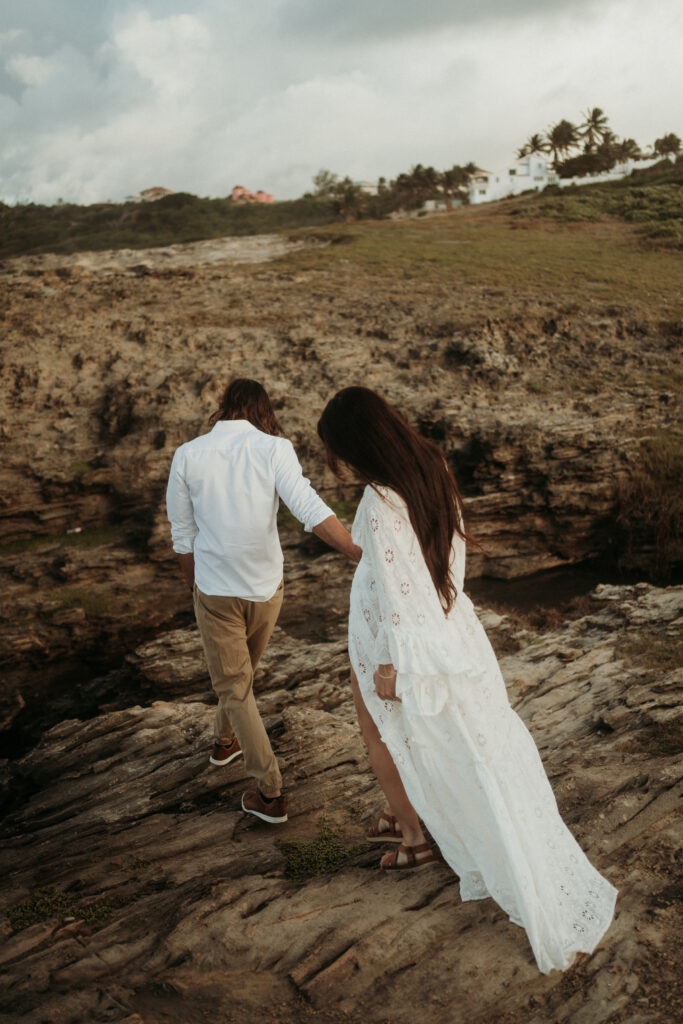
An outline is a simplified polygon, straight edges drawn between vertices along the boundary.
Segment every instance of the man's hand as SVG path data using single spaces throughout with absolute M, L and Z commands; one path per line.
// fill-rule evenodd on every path
M 383 700 L 401 702 L 401 698 L 396 696 L 396 680 L 397 676 L 395 668 L 391 663 L 384 665 L 379 665 L 373 676 L 373 680 L 378 697 Z
M 186 554 L 178 554 L 178 558 L 182 573 L 191 590 L 194 588 L 194 553 L 188 553 Z
M 362 556 L 362 549 L 354 543 L 349 532 L 335 516 L 331 515 L 313 528 L 313 532 L 329 545 L 348 557 L 357 564 Z

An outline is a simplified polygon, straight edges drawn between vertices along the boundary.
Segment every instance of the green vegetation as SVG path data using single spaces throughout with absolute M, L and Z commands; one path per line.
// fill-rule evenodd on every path
M 593 107 L 583 113 L 584 121 L 578 125 L 564 119 L 551 126 L 545 134 L 539 133 L 533 134 L 517 152 L 518 159 L 535 154 L 552 154 L 554 168 L 561 177 L 572 177 L 598 174 L 610 170 L 619 162 L 643 157 L 640 146 L 633 138 L 619 139 L 609 125 L 608 118 L 600 107 Z M 682 146 L 681 139 L 674 133 L 668 133 L 653 142 L 652 153 L 663 157 L 680 155 Z M 573 150 L 580 150 L 579 154 L 573 154 Z
M 104 203 L 87 206 L 64 204 L 45 206 L 33 204 L 10 206 L 0 203 L 0 257 L 46 252 L 65 253 L 92 250 L 153 247 L 225 236 L 239 236 L 292 230 L 298 227 L 327 224 L 337 219 L 338 213 L 333 203 L 316 199 L 304 199 L 270 204 L 234 202 L 230 199 L 206 199 L 183 193 L 174 193 L 155 202 Z
M 121 599 L 106 593 L 98 593 L 84 588 L 64 586 L 53 593 L 64 610 L 78 608 L 83 610 L 87 618 L 100 618 L 114 614 L 120 609 Z
M 559 224 L 551 215 L 545 216 L 542 199 L 517 200 L 460 209 L 450 215 L 409 221 L 375 221 L 317 229 L 316 238 L 346 239 L 348 244 L 296 250 L 277 262 L 290 273 L 325 272 L 314 284 L 319 293 L 380 287 L 386 292 L 389 286 L 400 302 L 408 287 L 416 286 L 440 298 L 445 288 L 456 298 L 464 296 L 469 288 L 484 288 L 491 315 L 508 315 L 511 293 L 516 300 L 554 294 L 562 309 L 621 304 L 629 308 L 637 307 L 673 319 L 683 313 L 683 297 L 680 286 L 683 264 L 680 253 L 637 244 L 632 227 L 614 218 L 603 224 Z M 526 217 L 509 216 L 518 205 Z M 307 232 L 299 231 L 291 237 L 302 238 Z
M 349 523 L 353 521 L 358 504 L 358 500 L 327 500 L 326 503 L 338 518 Z M 290 531 L 303 532 L 303 526 L 295 516 L 282 503 L 278 511 L 277 520 L 278 528 L 284 531 Z
M 80 899 L 74 894 L 49 886 L 35 889 L 27 900 L 10 909 L 6 915 L 14 934 L 35 924 L 57 917 L 72 917 L 77 918 L 92 926 L 106 921 L 116 910 L 134 903 L 145 896 L 171 888 L 175 884 L 165 879 L 159 879 L 150 882 L 132 893 L 108 896 L 108 898 Z
M 0 558 L 10 556 L 28 551 L 51 547 L 56 545 L 66 548 L 74 547 L 84 549 L 91 549 L 107 544 L 121 542 L 122 532 L 120 527 L 112 525 L 105 525 L 86 529 L 78 533 L 65 533 L 53 535 L 46 535 L 8 542 L 0 545 Z
M 75 479 L 80 479 L 88 473 L 91 468 L 90 463 L 84 460 L 76 460 L 71 465 L 71 471 Z
M 321 817 L 318 826 L 318 835 L 310 841 L 278 841 L 278 845 L 286 861 L 285 876 L 300 881 L 311 877 L 336 871 L 340 868 L 352 857 L 366 849 L 366 844 L 346 846 L 336 831 Z
M 660 626 L 656 628 L 643 628 L 630 635 L 621 646 L 621 652 L 629 658 L 650 669 L 657 677 L 680 668 L 683 663 L 683 636 L 678 631 L 670 633 Z
M 518 200 L 510 210 L 511 216 L 525 220 L 538 219 L 566 222 L 602 222 L 614 217 L 635 225 L 637 232 L 653 244 L 683 249 L 683 161 L 671 166 L 669 160 L 657 165 L 616 182 L 570 187 L 550 186 L 539 196 Z
M 617 540 L 621 568 L 645 568 L 652 572 L 652 565 L 643 563 L 643 555 L 635 556 L 634 551 L 653 549 L 655 554 L 654 577 L 666 582 L 675 567 L 683 562 L 683 540 L 681 536 L 683 513 L 683 425 L 675 429 L 659 429 L 652 436 L 642 440 L 629 478 L 620 484 L 617 491 L 616 522 L 619 533 Z
M 679 756 L 683 751 L 683 721 L 679 719 L 673 721 L 653 723 L 645 727 L 628 742 L 628 749 L 634 752 L 643 752 L 656 756 Z

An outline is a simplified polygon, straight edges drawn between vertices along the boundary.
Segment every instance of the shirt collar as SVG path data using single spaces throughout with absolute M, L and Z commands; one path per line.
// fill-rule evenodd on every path
M 246 429 L 253 430 L 258 430 L 250 421 L 245 419 L 237 419 L 233 420 L 219 420 L 213 425 L 212 432 L 217 432 L 221 433 L 242 431 Z

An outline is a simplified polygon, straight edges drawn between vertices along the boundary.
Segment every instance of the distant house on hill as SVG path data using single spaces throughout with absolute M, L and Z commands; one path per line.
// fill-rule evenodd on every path
M 231 197 L 234 202 L 243 202 L 272 203 L 274 200 L 273 195 L 260 190 L 253 192 L 237 184 L 232 190 Z
M 518 160 L 514 166 L 502 171 L 492 172 L 477 168 L 470 178 L 469 189 L 469 200 L 471 204 L 487 202 L 518 194 L 531 189 L 539 191 L 548 185 L 559 183 L 559 177 L 550 166 L 545 156 L 537 154 L 533 154 Z
M 595 175 L 569 178 L 560 178 L 543 154 L 533 154 L 516 161 L 515 165 L 501 171 L 492 172 L 477 168 L 469 180 L 469 197 L 470 205 L 493 201 L 516 195 L 529 190 L 541 191 L 548 185 L 554 184 L 564 187 L 574 184 L 579 185 L 619 180 L 631 174 L 634 169 L 641 169 L 651 166 L 659 161 L 660 157 L 636 161 L 629 159 L 615 165 L 610 171 Z
M 142 190 L 139 194 L 140 200 L 146 202 L 156 201 L 165 197 L 165 196 L 174 194 L 173 190 L 168 189 L 164 187 L 157 186 Z

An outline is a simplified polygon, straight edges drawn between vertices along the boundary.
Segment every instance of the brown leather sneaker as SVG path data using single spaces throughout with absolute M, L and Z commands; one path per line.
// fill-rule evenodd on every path
M 226 765 L 230 763 L 243 753 L 236 738 L 235 737 L 230 745 L 223 745 L 214 743 L 209 760 L 213 765 L 222 766 Z
M 243 811 L 270 823 L 283 823 L 288 820 L 287 811 L 287 797 L 283 795 L 267 801 L 258 790 L 248 790 L 243 794 L 241 804 Z

